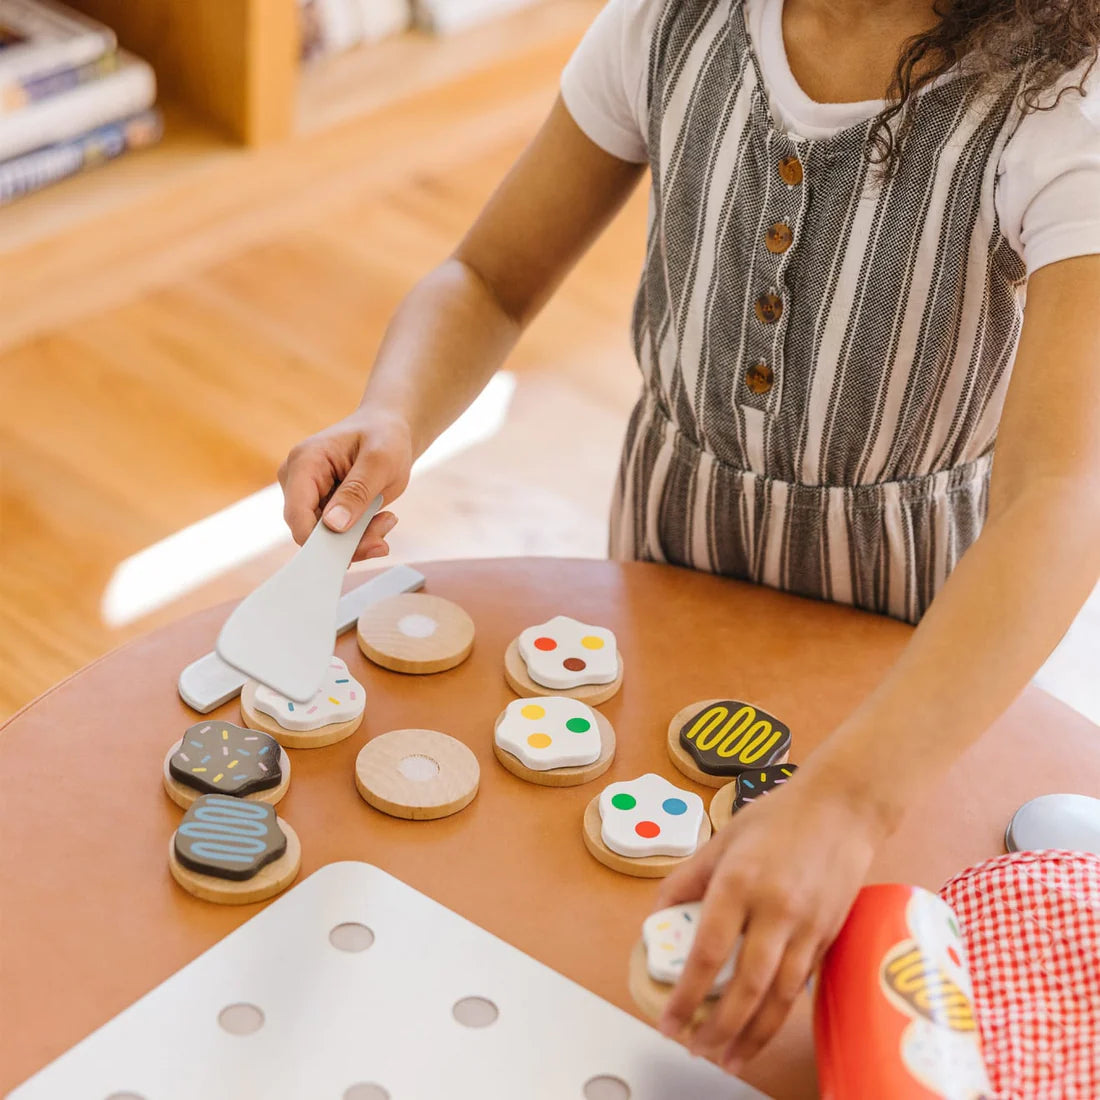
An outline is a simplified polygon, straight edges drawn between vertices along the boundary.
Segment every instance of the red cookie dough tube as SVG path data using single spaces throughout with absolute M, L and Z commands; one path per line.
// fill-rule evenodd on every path
M 814 1017 L 817 1066 L 821 1100 L 977 1100 L 992 1093 L 982 1057 L 965 949 L 954 913 L 942 899 L 918 887 L 899 884 L 879 884 L 862 889 L 841 932 L 825 958 L 817 988 Z

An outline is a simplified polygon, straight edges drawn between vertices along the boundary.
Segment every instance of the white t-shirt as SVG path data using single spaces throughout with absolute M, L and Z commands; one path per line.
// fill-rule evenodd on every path
M 1031 272 L 1062 259 L 1100 252 L 1100 77 L 1090 80 L 1084 97 L 1070 90 L 1053 110 L 1028 113 L 1005 146 L 998 171 L 996 206 L 1003 233 Z M 649 46 L 665 0 L 609 0 L 563 71 L 561 88 L 566 107 L 584 133 L 609 154 L 639 164 L 647 160 L 648 106 L 645 93 Z M 757 54 L 773 119 L 795 138 L 823 139 L 878 114 L 884 102 L 820 103 L 809 98 L 797 83 L 788 63 L 782 32 L 782 0 L 743 0 L 748 30 Z

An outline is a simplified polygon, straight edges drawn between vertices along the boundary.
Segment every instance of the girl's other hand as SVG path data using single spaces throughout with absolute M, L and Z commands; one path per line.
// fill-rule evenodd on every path
M 280 468 L 278 477 L 284 493 L 284 517 L 296 542 L 302 545 L 320 519 L 333 531 L 344 531 L 361 517 L 368 504 L 381 494 L 385 504 L 399 496 L 408 483 L 412 462 L 411 432 L 405 419 L 364 405 L 344 419 L 295 445 Z M 356 550 L 353 561 L 383 556 L 389 552 L 385 539 L 397 521 L 392 512 L 384 511 L 372 518 Z
M 800 773 L 796 779 L 743 809 L 706 846 L 664 882 L 658 907 L 703 899 L 703 907 L 693 949 L 660 1022 L 661 1030 L 734 1074 L 762 1048 L 779 1028 L 793 1003 L 842 926 L 865 877 L 882 829 L 846 795 L 815 784 L 816 776 Z M 734 977 L 703 1023 L 691 1029 L 692 1018 L 742 935 Z

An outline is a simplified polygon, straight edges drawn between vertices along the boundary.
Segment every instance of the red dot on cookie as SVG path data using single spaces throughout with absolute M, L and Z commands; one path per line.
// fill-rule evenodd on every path
M 962 963 L 956 951 L 952 946 L 948 945 L 947 950 L 948 956 L 956 967 L 961 967 Z
M 635 827 L 635 832 L 640 836 L 647 839 L 651 839 L 657 837 L 660 833 L 660 829 L 659 825 L 652 821 L 644 820 L 637 823 Z
M 570 671 L 580 671 L 586 668 L 586 662 L 579 658 L 575 657 L 571 657 L 563 660 L 563 667 Z
M 558 646 L 554 639 L 547 637 L 539 637 L 534 642 L 535 648 L 542 651 L 552 651 Z

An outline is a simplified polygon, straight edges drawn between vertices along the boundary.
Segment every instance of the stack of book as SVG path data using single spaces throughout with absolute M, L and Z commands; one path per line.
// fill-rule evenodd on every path
M 299 6 L 302 30 L 301 39 L 303 58 L 310 59 L 341 52 L 359 44 L 373 42 L 405 30 L 411 24 L 412 14 L 410 0 L 299 0 Z
M 163 129 L 160 114 L 153 108 L 156 90 L 152 67 L 117 47 L 115 35 L 109 28 L 50 0 L 0 0 L 0 206 L 43 186 L 157 140 Z

